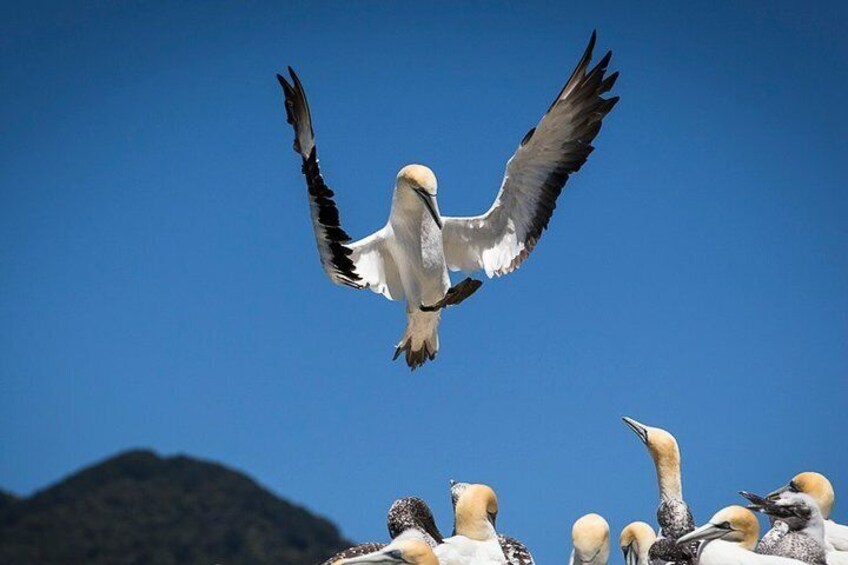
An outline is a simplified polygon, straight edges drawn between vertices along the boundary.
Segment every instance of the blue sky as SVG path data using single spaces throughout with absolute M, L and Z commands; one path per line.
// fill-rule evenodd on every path
M 648 453 L 619 419 L 624 414 L 674 431 L 684 451 L 684 492 L 700 522 L 724 504 L 739 502 L 738 489 L 765 490 L 808 468 L 829 474 L 843 500 L 848 494 L 848 451 L 838 437 L 848 426 L 848 166 L 845 149 L 848 83 L 845 4 L 759 3 L 598 3 L 422 5 L 382 4 L 181 3 L 2 5 L 0 34 L 2 147 L 0 158 L 0 486 L 25 495 L 92 461 L 135 446 L 214 459 L 245 471 L 276 492 L 332 518 L 353 540 L 384 539 L 384 512 L 394 498 L 415 493 L 431 501 L 442 529 L 450 530 L 448 478 L 487 482 L 501 495 L 500 528 L 527 541 L 541 564 L 566 559 L 572 520 L 590 510 L 606 515 L 615 533 L 631 519 L 653 520 L 657 494 Z M 549 230 L 528 262 L 515 275 L 487 282 L 474 298 L 443 316 L 440 359 L 413 374 L 389 358 L 405 324 L 403 305 L 329 284 L 320 268 L 309 222 L 305 190 L 274 74 L 289 64 L 298 70 L 309 94 L 325 177 L 336 191 L 346 229 L 360 238 L 384 223 L 396 171 L 407 162 L 427 163 L 439 176 L 441 209 L 447 214 L 479 213 L 492 202 L 509 156 L 567 78 L 594 28 L 599 31 L 598 56 L 610 47 L 622 100 L 607 120 L 587 166 L 568 183 Z M 836 517 L 848 521 L 848 507 L 837 503 Z

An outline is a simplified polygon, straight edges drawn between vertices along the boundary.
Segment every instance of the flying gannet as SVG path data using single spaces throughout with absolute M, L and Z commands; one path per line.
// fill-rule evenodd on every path
M 775 555 L 795 559 L 811 565 L 827 565 L 827 559 L 824 538 L 824 523 L 818 505 L 809 495 L 788 491 L 783 493 L 772 501 L 744 491 L 739 493 L 752 503 L 748 508 L 765 514 L 776 521 L 775 525 L 757 545 L 756 552 L 767 555 Z
M 679 538 L 676 543 L 688 545 L 694 542 L 703 541 L 698 552 L 698 565 L 802 565 L 802 561 L 775 556 L 758 554 L 754 552 L 759 534 L 759 523 L 754 513 L 743 507 L 734 505 L 724 508 L 714 515 L 708 523 Z
M 430 547 L 434 547 L 444 541 L 437 527 L 432 513 L 428 505 L 422 499 L 415 497 L 405 497 L 397 500 L 392 504 L 387 514 L 387 527 L 391 541 L 412 539 L 424 542 Z M 371 554 L 387 547 L 384 543 L 369 542 L 357 545 L 342 551 L 325 561 L 322 565 L 333 565 L 344 559 Z
M 610 530 L 607 522 L 601 515 L 591 513 L 583 516 L 574 523 L 572 529 L 572 543 L 573 547 L 568 565 L 607 565 L 610 553 Z
M 441 565 L 430 546 L 420 540 L 412 539 L 403 539 L 394 541 L 388 545 L 363 555 L 353 556 L 341 560 L 335 565 L 350 564 L 364 564 L 387 565 L 401 564 L 414 565 Z
M 530 551 L 522 542 L 515 538 L 498 532 L 497 537 L 508 565 L 535 565 L 535 562 Z M 451 479 L 450 484 L 450 489 L 452 505 L 455 513 L 457 501 L 461 495 L 471 483 L 458 482 Z M 454 534 L 456 534 L 456 523 L 454 523 Z
M 664 429 L 648 426 L 628 417 L 623 417 L 624 421 L 647 447 L 655 466 L 660 497 L 660 502 L 657 512 L 657 518 L 660 529 L 660 535 L 650 550 L 651 559 L 666 562 L 690 562 L 694 555 L 695 548 L 673 543 L 677 538 L 694 530 L 694 521 L 689 508 L 682 496 L 681 459 L 678 444 L 674 436 Z
M 649 555 L 649 551 L 657 536 L 650 525 L 641 521 L 637 521 L 629 524 L 621 531 L 619 542 L 620 547 L 623 553 L 625 565 L 652 565 Z
M 311 115 L 302 83 L 290 67 L 291 83 L 277 75 L 284 92 L 287 117 L 295 132 L 294 150 L 300 155 L 308 189 L 313 227 L 323 268 L 333 283 L 359 289 L 369 288 L 391 300 L 406 299 L 408 324 L 395 350 L 394 359 L 404 352 L 407 364 L 414 369 L 435 358 L 439 348 L 438 329 L 441 309 L 462 302 L 483 284 L 469 277 L 452 287 L 448 271 L 485 271 L 489 278 L 513 272 L 528 257 L 548 225 L 560 193 L 570 174 L 578 171 L 594 148 L 591 144 L 601 128 L 602 120 L 619 99 L 601 97 L 614 86 L 618 73 L 605 76 L 612 52 L 608 52 L 594 68 L 589 67 L 595 40 L 594 32 L 586 51 L 567 82 L 537 126 L 527 132 L 508 164 L 498 195 L 487 213 L 471 217 L 442 217 L 437 202 L 437 179 L 430 169 L 421 165 L 407 165 L 397 174 L 388 222 L 382 229 L 354 243 L 341 226 L 333 191 L 326 185 L 319 168 Z
M 831 483 L 824 475 L 816 472 L 803 472 L 798 474 L 786 485 L 769 494 L 768 498 L 774 498 L 787 491 L 802 492 L 812 497 L 818 505 L 824 519 L 825 539 L 829 559 L 838 558 L 844 563 L 848 563 L 848 555 L 842 556 L 830 556 L 834 552 L 848 553 L 848 526 L 837 523 L 830 518 L 835 502 L 835 492 Z
M 497 495 L 489 486 L 481 484 L 469 484 L 459 495 L 455 505 L 455 530 L 453 536 L 445 539 L 443 543 L 434 549 L 441 565 L 506 565 L 506 559 L 496 533 L 495 526 L 498 509 Z

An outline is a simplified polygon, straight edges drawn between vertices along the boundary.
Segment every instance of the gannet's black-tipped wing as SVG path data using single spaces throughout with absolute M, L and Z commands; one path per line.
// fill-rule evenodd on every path
M 600 130 L 602 121 L 618 101 L 618 97 L 602 98 L 615 84 L 618 72 L 605 76 L 611 56 L 609 51 L 594 68 L 589 68 L 596 37 L 594 31 L 586 51 L 564 87 L 538 125 L 527 133 L 512 158 L 508 161 L 503 181 L 495 202 L 485 214 L 473 217 L 444 217 L 443 237 L 446 259 L 451 270 L 461 270 L 469 273 L 482 268 L 489 277 L 511 273 L 528 257 L 546 228 L 556 206 L 556 201 L 570 174 L 578 171 L 593 149 L 592 142 Z
M 320 565 L 331 565 L 341 560 L 357 557 L 378 551 L 384 548 L 388 544 L 374 543 L 365 543 L 351 547 L 336 554 L 325 561 Z
M 520 541 L 512 537 L 498 534 L 498 539 L 505 556 L 507 565 L 535 565 L 535 562 L 528 548 Z
M 302 170 L 307 183 L 313 227 L 322 265 L 329 278 L 335 283 L 359 289 L 370 288 L 392 300 L 398 300 L 404 296 L 397 268 L 391 255 L 385 247 L 384 230 L 379 231 L 364 239 L 351 243 L 351 239 L 340 224 L 339 212 L 334 200 L 334 193 L 326 184 L 320 172 L 309 106 L 301 82 L 293 70 L 289 68 L 292 84 L 278 73 L 277 78 L 284 92 L 287 121 L 293 126 L 295 134 L 294 149 L 303 159 Z

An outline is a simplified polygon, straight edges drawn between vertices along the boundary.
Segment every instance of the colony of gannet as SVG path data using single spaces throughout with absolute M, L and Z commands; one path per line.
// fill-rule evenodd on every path
M 395 350 L 395 359 L 405 352 L 406 363 L 413 369 L 435 358 L 439 350 L 438 326 L 442 309 L 462 302 L 479 288 L 482 282 L 469 277 L 452 287 L 448 271 L 474 272 L 482 269 L 489 278 L 515 271 L 531 253 L 551 219 L 558 197 L 571 174 L 578 172 L 593 150 L 592 143 L 601 129 L 602 121 L 619 99 L 603 97 L 613 86 L 619 73 L 606 74 L 611 52 L 590 68 L 596 38 L 594 32 L 581 60 L 539 123 L 526 133 L 507 165 L 497 198 L 485 214 L 469 217 L 448 217 L 441 214 L 437 200 L 437 180 L 430 168 L 415 164 L 403 167 L 396 177 L 388 222 L 382 229 L 354 243 L 340 224 L 338 208 L 319 168 L 312 118 L 303 85 L 290 67 L 290 81 L 277 74 L 284 93 L 287 119 L 295 130 L 294 150 L 300 155 L 308 189 L 313 227 L 323 268 L 333 283 L 357 289 L 367 288 L 392 300 L 406 300 L 408 325 Z
M 641 521 L 631 522 L 620 531 L 619 544 L 625 565 L 848 565 L 847 527 L 829 519 L 836 499 L 832 484 L 824 475 L 812 472 L 799 473 L 787 484 L 764 497 L 745 491 L 738 492 L 750 502 L 748 506 L 731 505 L 717 511 L 709 521 L 697 527 L 689 506 L 683 498 L 680 448 L 675 437 L 668 430 L 643 424 L 631 418 L 623 419 L 647 447 L 655 466 L 659 495 L 656 527 Z M 453 508 L 453 535 L 446 538 L 440 533 L 430 508 L 422 499 L 414 497 L 399 498 L 390 508 L 388 518 L 389 540 L 384 543 L 371 543 L 355 546 L 330 558 L 322 565 L 341 565 L 350 563 L 444 565 L 535 565 L 532 554 L 522 542 L 497 531 L 498 498 L 491 486 L 450 480 L 450 495 Z M 607 565 L 610 561 L 610 525 L 600 514 L 588 513 L 576 520 L 572 525 L 569 565 Z M 761 540 L 756 511 L 770 517 L 772 526 Z

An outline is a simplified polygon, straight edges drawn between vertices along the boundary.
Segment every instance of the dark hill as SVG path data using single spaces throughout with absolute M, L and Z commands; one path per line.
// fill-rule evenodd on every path
M 8 565 L 59 564 L 140 564 L 155 565 L 178 564 L 276 564 L 313 565 L 352 543 L 343 539 L 334 524 L 275 496 L 244 475 L 219 465 L 180 456 L 164 458 L 150 451 L 130 451 L 85 469 L 28 498 L 17 498 L 0 491 L 0 563 Z

